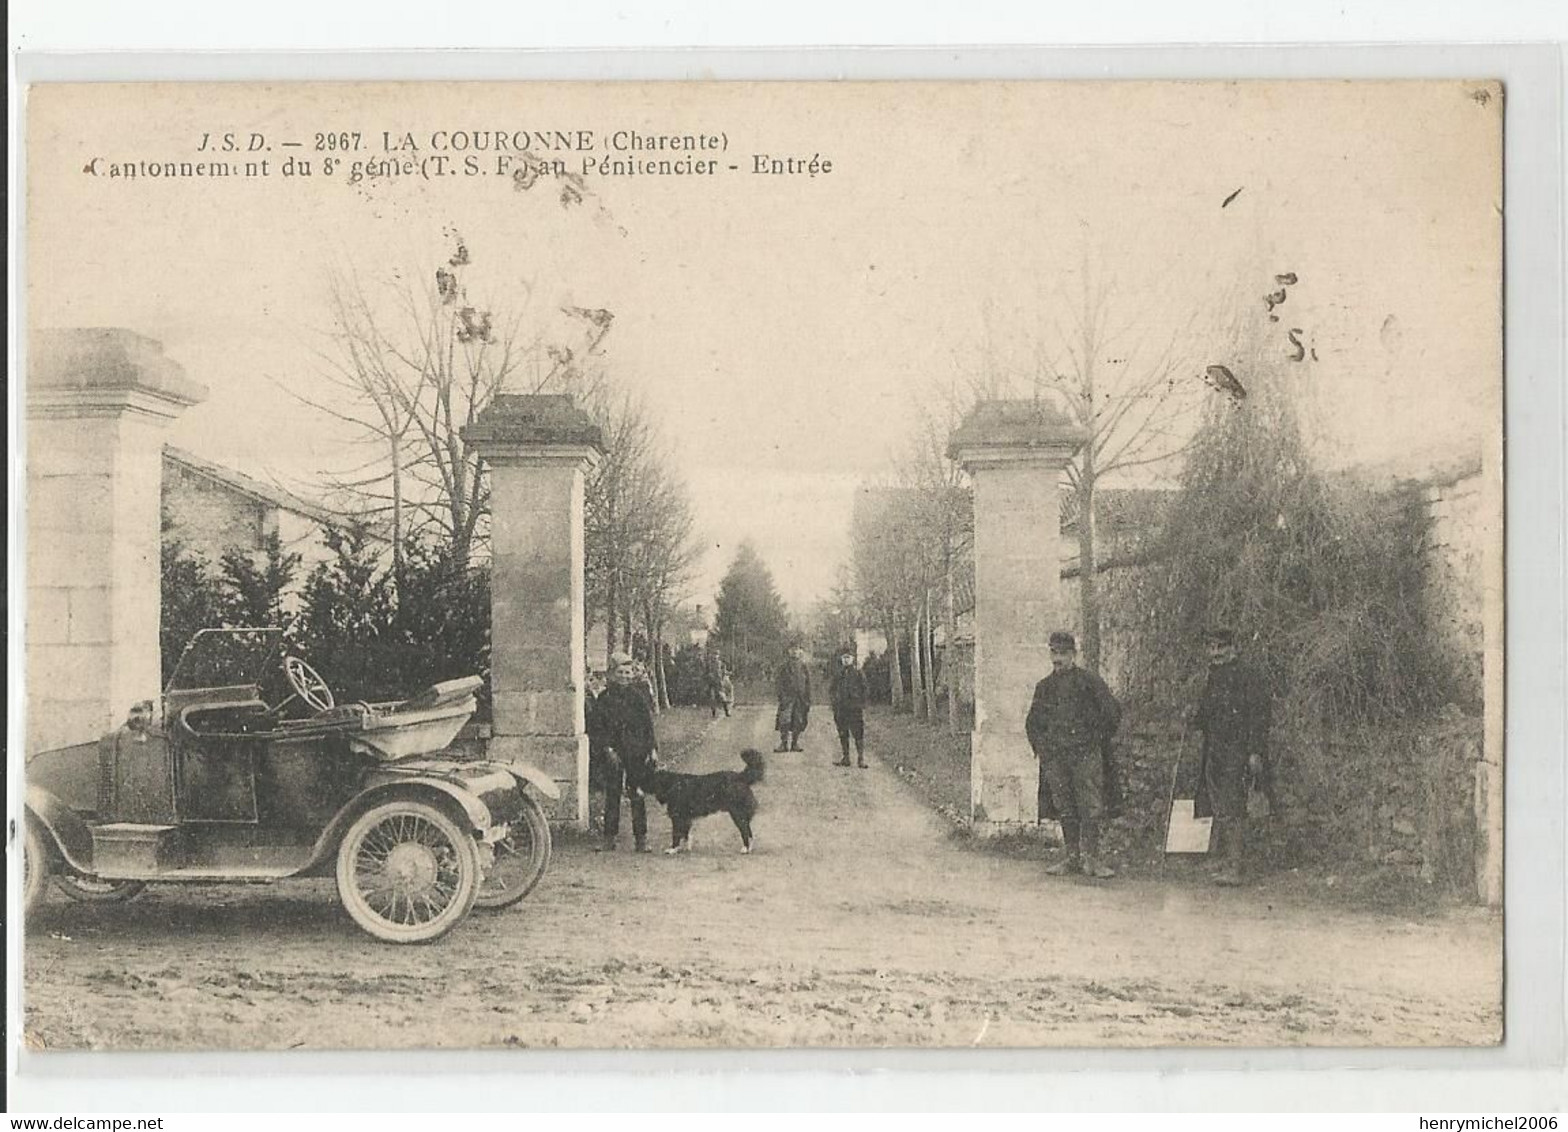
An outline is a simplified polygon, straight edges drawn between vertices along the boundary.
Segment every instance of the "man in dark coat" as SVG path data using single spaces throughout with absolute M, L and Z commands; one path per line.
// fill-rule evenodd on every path
M 859 767 L 864 769 L 868 765 L 864 756 L 864 710 L 867 694 L 865 677 L 855 663 L 853 648 L 846 646 L 835 659 L 830 680 L 829 699 L 843 755 L 835 766 L 850 767 L 850 740 L 854 741 Z
M 590 749 L 596 741 L 605 753 L 605 798 L 603 851 L 617 848 L 622 792 L 626 794 L 631 809 L 635 851 L 649 853 L 645 794 L 657 765 L 657 742 L 651 701 L 635 661 L 623 652 L 611 656 L 607 687 L 596 699 L 592 724 L 598 733 L 590 732 Z
M 1103 817 L 1109 819 L 1120 818 L 1124 811 L 1124 801 L 1116 765 L 1114 736 L 1107 734 L 1104 739 L 1101 748 Z M 1043 772 L 1039 776 L 1037 787 L 1037 801 L 1040 818 L 1059 821 L 1060 813 L 1054 801 L 1047 778 Z
M 591 798 L 595 791 L 602 792 L 606 789 L 609 759 L 605 747 L 603 726 L 599 701 L 605 690 L 605 685 L 602 675 L 588 671 L 586 675 L 584 690 L 585 727 L 589 741 L 589 789 Z M 602 815 L 603 811 L 601 807 L 597 812 Z
M 1053 876 L 1077 871 L 1103 880 L 1115 874 L 1099 857 L 1100 824 L 1104 814 L 1104 752 L 1120 722 L 1120 707 L 1101 678 L 1077 666 L 1076 641 L 1069 632 L 1052 632 L 1049 642 L 1053 672 L 1038 684 L 1024 725 L 1031 747 L 1040 762 L 1040 773 L 1059 814 L 1066 848 L 1066 858 L 1045 870 Z
M 776 725 L 780 738 L 776 752 L 801 751 L 800 738 L 807 726 L 811 701 L 811 677 L 802 649 L 795 647 L 789 650 L 787 657 L 776 673 L 777 710 Z
M 1250 787 L 1254 784 L 1272 796 L 1268 759 L 1268 740 L 1272 711 L 1271 693 L 1263 675 L 1238 659 L 1233 630 L 1220 627 L 1207 632 L 1208 678 L 1192 723 L 1204 734 L 1194 812 L 1196 817 L 1212 817 L 1216 853 L 1221 865 L 1214 882 L 1228 886 L 1240 885 L 1245 872 L 1247 800 Z

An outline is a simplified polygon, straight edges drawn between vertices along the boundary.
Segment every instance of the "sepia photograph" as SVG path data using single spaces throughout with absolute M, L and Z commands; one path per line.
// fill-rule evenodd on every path
M 1504 1039 L 1503 83 L 1476 80 L 36 83 L 26 91 L 24 362 L 16 375 L 25 673 L 17 837 L 25 844 L 21 1041 L 28 1052 L 548 1049 L 1497 1047 Z

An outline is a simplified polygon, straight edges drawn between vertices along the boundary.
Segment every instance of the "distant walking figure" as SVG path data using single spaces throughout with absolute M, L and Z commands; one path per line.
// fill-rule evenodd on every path
M 865 677 L 855 663 L 853 647 L 845 646 L 835 659 L 830 679 L 829 698 L 843 756 L 835 765 L 846 767 L 850 766 L 850 740 L 854 741 L 859 768 L 867 768 L 864 753 L 864 707 L 867 696 Z
M 728 718 L 733 704 L 733 684 L 724 664 L 722 654 L 715 650 L 709 662 L 706 674 L 707 691 L 709 700 L 711 717 L 716 718 L 720 708 Z
M 1101 879 L 1114 876 L 1114 871 L 1099 858 L 1099 825 L 1104 814 L 1104 750 L 1120 721 L 1120 707 L 1101 678 L 1077 666 L 1076 641 L 1069 632 L 1052 632 L 1049 641 L 1053 673 L 1038 683 L 1025 725 L 1030 745 L 1040 762 L 1040 773 L 1060 816 L 1067 857 L 1045 871 L 1054 876 L 1076 871 Z
M 776 678 L 777 703 L 776 728 L 780 736 L 777 752 L 801 751 L 800 736 L 807 727 L 811 700 L 811 675 L 804 659 L 804 651 L 797 646 L 788 650 L 788 655 L 777 671 Z
M 1254 783 L 1273 801 L 1273 786 L 1268 757 L 1268 742 L 1272 711 L 1271 693 L 1264 677 L 1238 658 L 1233 630 L 1218 627 L 1207 632 L 1208 676 L 1193 722 L 1203 735 L 1198 788 L 1194 808 L 1195 817 L 1212 816 L 1216 851 L 1221 863 L 1214 883 L 1230 886 L 1241 884 L 1246 870 L 1247 806 L 1249 784 Z
M 657 712 L 658 698 L 656 685 L 652 672 L 648 664 L 640 660 L 634 660 L 635 681 L 640 690 L 646 694 L 650 711 Z

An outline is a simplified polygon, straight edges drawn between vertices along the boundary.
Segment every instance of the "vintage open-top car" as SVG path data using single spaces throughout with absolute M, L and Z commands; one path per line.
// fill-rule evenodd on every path
M 536 796 L 558 797 L 554 782 L 535 767 L 470 759 L 447 749 L 475 710 L 478 676 L 438 683 L 405 701 L 337 704 L 329 687 L 304 659 L 284 653 L 280 629 L 203 630 L 191 639 L 164 691 L 160 715 L 151 701 L 136 705 L 124 725 L 98 741 L 31 755 L 26 766 L 25 909 L 41 904 L 51 880 L 68 895 L 84 902 L 129 900 L 149 882 L 255 881 L 335 873 L 341 901 L 356 923 L 379 940 L 419 943 L 443 936 L 474 907 L 509 907 L 533 889 L 549 864 L 550 825 Z

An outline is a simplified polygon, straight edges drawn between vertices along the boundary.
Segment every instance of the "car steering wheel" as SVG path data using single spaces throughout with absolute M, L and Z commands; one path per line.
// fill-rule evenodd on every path
M 331 710 L 335 705 L 333 694 L 323 678 L 304 660 L 295 656 L 287 656 L 283 663 L 284 672 L 295 693 L 308 705 L 319 712 Z

